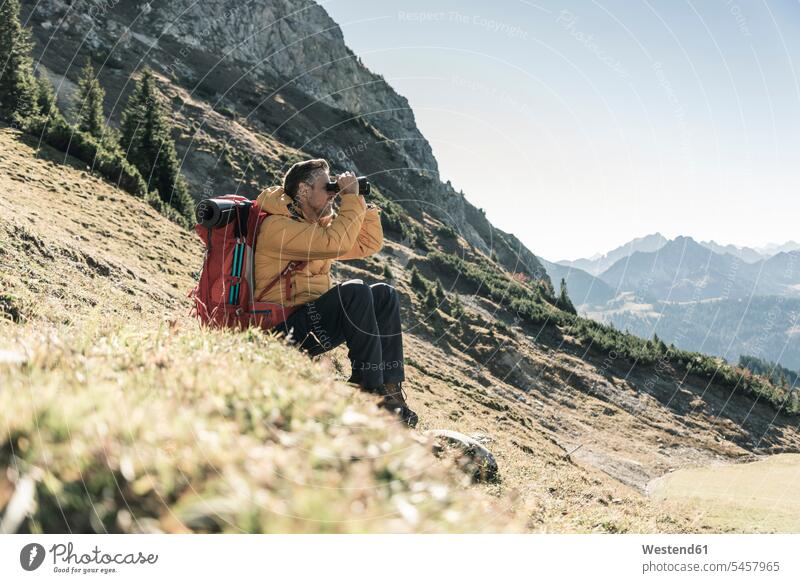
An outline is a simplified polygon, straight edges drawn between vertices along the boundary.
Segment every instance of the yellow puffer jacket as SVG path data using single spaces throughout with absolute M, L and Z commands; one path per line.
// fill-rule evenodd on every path
M 330 271 L 332 261 L 362 258 L 378 252 L 383 246 L 383 233 L 380 218 L 380 209 L 372 204 L 367 204 L 361 196 L 350 194 L 342 195 L 338 214 L 312 223 L 301 217 L 294 217 L 289 209 L 291 198 L 285 195 L 281 186 L 274 186 L 263 191 L 257 199 L 260 206 L 270 214 L 263 222 L 258 235 L 254 259 L 255 279 L 255 298 L 291 261 L 308 262 L 304 269 L 293 272 L 290 297 L 285 299 L 285 281 L 281 280 L 268 291 L 261 301 L 280 303 L 286 307 L 304 304 L 317 298 L 332 287 Z

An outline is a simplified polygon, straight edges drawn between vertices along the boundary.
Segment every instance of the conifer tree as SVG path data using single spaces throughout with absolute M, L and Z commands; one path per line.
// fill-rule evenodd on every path
M 427 307 L 434 309 L 438 308 L 439 303 L 438 299 L 436 295 L 435 288 L 431 287 L 428 290 L 425 296 L 424 301 Z
M 451 314 L 454 318 L 459 319 L 464 316 L 464 310 L 463 305 L 458 294 L 454 294 L 454 297 L 451 303 Z
M 42 75 L 36 78 L 36 97 L 37 109 L 40 114 L 46 118 L 50 119 L 54 119 L 62 114 L 58 108 L 56 100 L 55 91 L 52 84 L 49 79 Z
M 19 0 L 4 0 L 0 5 L 0 117 L 9 121 L 23 121 L 36 112 L 36 85 L 30 53 L 32 46 L 30 32 L 21 25 L 19 17 L 20 7 Z
M 560 309 L 569 313 L 573 314 L 577 314 L 577 311 L 572 303 L 567 291 L 567 286 L 566 281 L 562 277 L 560 285 L 560 292 L 557 301 L 556 306 Z
M 420 273 L 416 266 L 413 266 L 410 273 L 410 281 L 411 287 L 419 291 L 423 292 L 427 292 L 427 286 Z
M 103 112 L 103 103 L 105 92 L 96 77 L 94 69 L 89 58 L 87 58 L 78 82 L 78 89 L 73 106 L 77 121 L 77 130 L 85 132 L 102 141 L 108 137 Z
M 188 192 L 186 181 L 181 174 L 174 141 L 171 136 L 171 127 L 157 98 L 154 76 L 149 69 L 145 69 L 137 83 L 122 114 L 120 145 L 130 161 L 140 172 L 151 189 L 157 190 L 159 197 L 164 204 L 174 208 L 177 213 L 185 219 L 191 219 L 193 205 Z
M 437 299 L 441 301 L 445 299 L 446 295 L 440 280 L 437 279 L 434 288 L 434 293 Z

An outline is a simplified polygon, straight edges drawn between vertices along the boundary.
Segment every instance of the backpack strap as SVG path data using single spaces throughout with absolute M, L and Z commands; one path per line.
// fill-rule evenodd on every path
M 238 239 L 246 238 L 248 233 L 247 231 L 250 209 L 253 204 L 249 201 L 241 204 L 237 204 L 235 208 L 236 212 L 235 237 Z
M 291 273 L 305 267 L 308 262 L 302 262 L 290 261 L 288 265 L 264 288 L 255 301 L 260 302 L 269 290 L 271 290 L 281 278 L 285 278 L 286 285 L 285 290 L 285 296 L 287 301 L 289 300 L 289 296 L 291 289 Z

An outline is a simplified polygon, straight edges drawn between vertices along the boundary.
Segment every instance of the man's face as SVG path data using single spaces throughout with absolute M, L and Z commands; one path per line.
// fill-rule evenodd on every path
M 306 184 L 304 189 L 306 193 L 305 197 L 307 205 L 319 216 L 323 216 L 328 213 L 335 197 L 335 193 L 327 191 L 326 185 L 330 180 L 330 175 L 326 172 L 320 171 L 316 173 L 312 184 Z

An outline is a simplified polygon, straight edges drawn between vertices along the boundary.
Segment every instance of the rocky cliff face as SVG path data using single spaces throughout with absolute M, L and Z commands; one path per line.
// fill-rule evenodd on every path
M 419 220 L 426 214 L 452 226 L 470 243 L 488 255 L 493 251 L 505 268 L 548 280 L 536 256 L 512 236 L 495 229 L 463 195 L 438 179 L 438 166 L 425 137 L 419 132 L 407 100 L 396 93 L 384 79 L 368 70 L 344 43 L 341 30 L 320 5 L 310 0 L 229 0 L 129 2 L 110 0 L 22 0 L 24 14 L 36 41 L 35 54 L 41 71 L 53 79 L 63 109 L 68 110 L 76 79 L 86 57 L 91 58 L 106 92 L 106 109 L 112 123 L 117 123 L 137 70 L 147 64 L 157 73 L 160 89 L 173 110 L 178 149 L 190 187 L 196 198 L 224 191 L 253 195 L 266 185 L 277 182 L 290 164 L 307 156 L 325 156 L 337 170 L 348 168 L 370 176 L 382 193 L 400 203 Z M 284 145 L 294 149 L 295 155 L 286 155 Z
M 148 16 L 148 25 L 156 30 L 162 29 L 182 43 L 211 51 L 222 59 L 235 59 L 246 64 L 253 74 L 282 77 L 313 98 L 326 104 L 366 118 L 385 135 L 404 156 L 411 166 L 433 173 L 439 171 L 429 144 L 416 127 L 414 115 L 406 99 L 398 94 L 382 77 L 369 71 L 345 44 L 341 30 L 322 7 L 309 0 L 248 1 L 222 0 L 198 2 L 187 0 L 153 3 L 155 9 Z
M 325 104 L 366 118 L 390 140 L 410 165 L 435 174 L 438 169 L 429 144 L 416 127 L 414 115 L 406 99 L 398 94 L 382 77 L 369 71 L 345 44 L 341 30 L 321 6 L 309 0 L 203 0 L 178 0 L 146 2 L 120 2 L 109 0 L 47 0 L 29 3 L 41 25 L 57 39 L 60 34 L 83 34 L 87 47 L 97 51 L 114 48 L 119 57 L 136 45 L 152 48 L 151 55 L 160 59 L 164 70 L 181 69 L 191 80 L 200 81 L 203 72 L 190 59 L 191 52 L 203 51 L 217 58 L 216 68 L 225 69 L 236 63 L 250 79 L 269 83 L 278 78 Z M 179 51 L 170 50 L 178 45 Z

